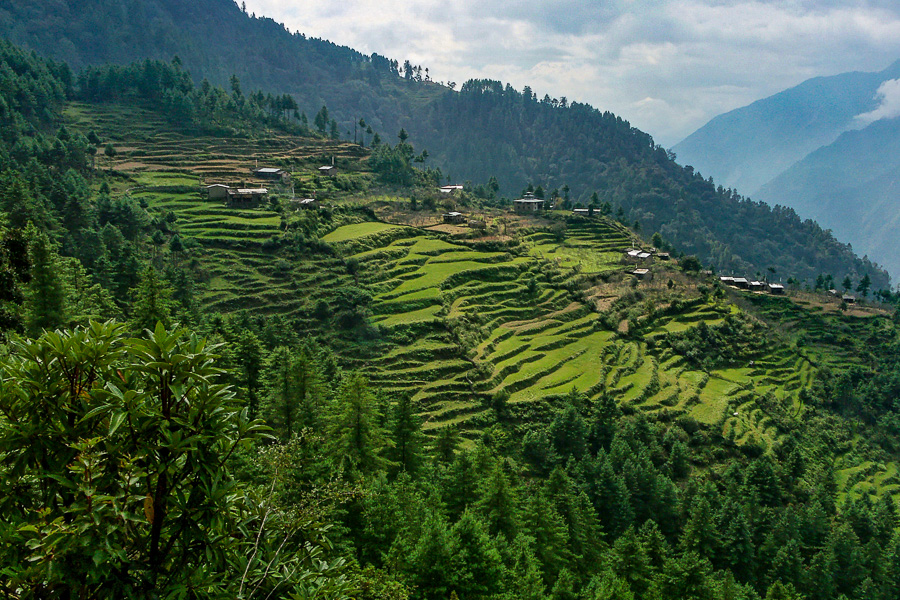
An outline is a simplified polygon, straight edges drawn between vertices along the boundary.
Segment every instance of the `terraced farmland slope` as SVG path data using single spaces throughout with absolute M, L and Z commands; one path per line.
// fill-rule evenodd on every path
M 663 282 L 679 277 L 671 264 L 649 263 L 654 279 L 638 282 L 629 274 L 635 265 L 623 262 L 623 251 L 639 242 L 629 230 L 609 219 L 551 215 L 546 228 L 529 221 L 532 228 L 514 231 L 508 243 L 462 240 L 435 231 L 374 221 L 364 206 L 378 196 L 339 189 L 335 181 L 319 179 L 314 166 L 329 152 L 347 161 L 348 180 L 369 183 L 368 175 L 353 145 L 279 137 L 257 140 L 194 137 L 167 130 L 148 113 L 137 130 L 115 132 L 116 114 L 78 106 L 68 112 L 71 125 L 117 139 L 120 156 L 99 168 L 115 168 L 120 174 L 113 193 L 128 193 L 144 201 L 152 215 L 173 214 L 179 234 L 195 246 L 192 255 L 205 275 L 200 297 L 204 311 L 250 310 L 255 314 L 289 316 L 300 334 L 321 336 L 340 351 L 346 365 L 361 369 L 381 391 L 412 396 L 429 432 L 453 424 L 471 441 L 493 420 L 499 397 L 518 419 L 551 406 L 575 389 L 592 401 L 609 394 L 628 410 L 642 410 L 661 420 L 688 419 L 730 444 L 771 446 L 780 438 L 779 423 L 804 424 L 804 396 L 820 368 L 842 368 L 859 360 L 847 340 L 858 334 L 853 319 L 835 323 L 790 301 L 743 293 L 741 302 L 751 318 L 731 301 L 703 292 L 697 282 L 682 280 L 673 292 Z M 307 246 L 281 243 L 287 227 L 305 217 L 270 204 L 236 207 L 202 198 L 199 181 L 240 181 L 257 162 L 295 166 L 295 185 L 309 185 L 335 196 L 329 209 L 317 212 Z M 705 369 L 671 348 L 668 339 L 702 327 L 715 328 L 738 316 L 769 321 L 768 342 L 749 359 Z M 834 466 L 844 493 L 897 493 L 900 488 L 896 464 L 890 461 L 842 459 Z M 363 340 L 337 325 L 335 299 L 354 289 L 368 295 L 363 308 L 370 326 Z M 290 188 L 275 186 L 272 192 L 285 198 Z M 623 309 L 616 306 L 629 295 L 637 298 Z

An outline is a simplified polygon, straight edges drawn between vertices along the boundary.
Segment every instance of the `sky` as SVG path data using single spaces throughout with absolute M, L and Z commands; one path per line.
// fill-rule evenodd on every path
M 528 84 L 537 94 L 588 103 L 599 109 L 612 111 L 653 136 L 657 143 L 669 148 L 715 116 L 780 91 L 813 77 L 852 71 L 880 71 L 900 58 L 900 1 L 896 0 L 476 0 L 344 0 L 337 2 L 302 0 L 246 0 L 247 11 L 283 22 L 288 29 L 349 46 L 366 54 L 374 53 L 428 68 L 432 80 L 461 84 L 471 78 L 496 79 L 520 89 Z M 900 111 L 900 85 L 879 90 L 887 111 Z M 871 114 L 863 119 L 880 119 L 884 114 Z

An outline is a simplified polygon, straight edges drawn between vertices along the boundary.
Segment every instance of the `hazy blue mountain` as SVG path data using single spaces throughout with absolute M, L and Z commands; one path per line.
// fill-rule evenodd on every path
M 690 165 L 705 175 L 713 177 L 718 183 L 755 197 L 758 189 L 810 153 L 835 141 L 842 133 L 857 126 L 853 118 L 877 107 L 876 91 L 884 81 L 900 77 L 900 60 L 883 71 L 875 73 L 855 72 L 810 79 L 797 86 L 751 104 L 716 117 L 674 147 L 681 164 Z
M 845 132 L 833 143 L 811 153 L 760 189 L 755 196 L 757 200 L 793 207 L 802 218 L 811 218 L 833 231 L 837 237 L 851 243 L 856 252 L 880 263 L 896 276 L 900 273 L 900 151 L 900 118 L 876 121 L 862 130 Z

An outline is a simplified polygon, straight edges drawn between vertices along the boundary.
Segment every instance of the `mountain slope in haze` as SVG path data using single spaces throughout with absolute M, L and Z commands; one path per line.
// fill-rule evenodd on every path
M 843 133 L 858 126 L 853 117 L 877 108 L 876 94 L 882 82 L 900 77 L 900 60 L 883 71 L 875 73 L 855 72 L 811 79 L 785 91 L 716 117 L 674 147 L 680 163 L 690 165 L 706 175 L 711 175 L 721 184 L 739 189 L 742 193 L 753 196 L 759 188 L 811 152 L 834 141 Z
M 897 243 L 900 235 L 900 118 L 876 121 L 863 130 L 845 132 L 833 143 L 810 154 L 760 189 L 756 196 L 758 200 L 793 207 L 802 217 L 814 219 L 833 230 L 839 238 L 850 242 L 858 253 L 867 255 L 881 264 L 894 274 L 900 273 L 900 254 Z
M 583 104 L 536 97 L 527 87 L 522 93 L 494 81 L 472 81 L 459 92 L 423 79 L 420 71 L 378 55 L 366 56 L 354 50 L 289 32 L 272 20 L 250 17 L 228 0 L 159 0 L 100 0 L 88 4 L 71 0 L 24 4 L 0 0 L 0 34 L 45 54 L 69 60 L 75 68 L 107 62 L 121 63 L 144 57 L 170 60 L 175 54 L 194 77 L 230 87 L 230 73 L 237 74 L 241 86 L 294 96 L 301 109 L 312 115 L 326 103 L 344 138 L 354 139 L 355 124 L 362 118 L 387 139 L 402 127 L 409 131 L 411 142 L 432 154 L 428 166 L 437 166 L 457 180 L 485 181 L 492 175 L 498 179 L 501 192 L 512 197 L 530 182 L 548 191 L 570 189 L 571 203 L 589 203 L 596 192 L 599 204 L 607 203 L 620 219 L 649 233 L 659 231 L 667 241 L 718 269 L 753 273 L 775 267 L 784 277 L 811 280 L 821 273 L 848 274 L 855 279 L 869 273 L 875 288 L 887 286 L 888 276 L 811 222 L 804 222 L 790 210 L 773 210 L 704 179 L 691 169 L 681 167 L 648 135 L 632 127 L 626 120 Z

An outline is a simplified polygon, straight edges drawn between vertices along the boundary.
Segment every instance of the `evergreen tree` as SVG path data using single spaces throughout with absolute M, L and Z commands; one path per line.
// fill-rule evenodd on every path
M 400 470 L 413 474 L 417 472 L 422 462 L 422 455 L 424 443 L 424 436 L 421 431 L 421 423 L 415 412 L 413 403 L 408 395 L 402 395 L 394 405 L 390 422 L 391 436 L 393 444 L 388 453 L 389 458 L 398 465 Z
M 26 232 L 26 236 L 29 240 L 28 249 L 28 259 L 31 265 L 29 282 L 26 289 L 25 300 L 25 320 L 28 331 L 33 335 L 39 335 L 44 329 L 52 329 L 63 326 L 66 322 L 66 304 L 68 295 L 60 269 L 60 262 L 56 250 L 46 234 L 38 231 L 36 227 L 30 225 Z
M 519 514 L 518 501 L 507 476 L 499 462 L 482 481 L 479 487 L 478 501 L 476 505 L 479 513 L 483 516 L 487 524 L 491 535 L 503 534 L 509 541 L 514 538 L 518 528 L 519 520 Z
M 274 349 L 267 357 L 262 376 L 262 385 L 264 393 L 260 411 L 261 416 L 269 423 L 278 437 L 286 441 L 296 432 L 298 425 L 297 421 L 298 401 L 296 391 L 294 367 L 294 357 L 289 348 L 282 346 Z
M 480 519 L 470 511 L 466 511 L 450 531 L 450 566 L 452 589 L 462 598 L 470 598 L 474 600 L 491 597 L 499 591 L 498 584 L 501 579 L 502 565 L 500 556 Z
M 390 463 L 382 454 L 390 442 L 380 424 L 382 417 L 365 377 L 358 373 L 351 373 L 344 380 L 338 393 L 330 428 L 331 456 L 340 464 L 364 473 L 386 468 Z
M 174 304 L 171 300 L 172 291 L 165 281 L 158 277 L 157 272 L 152 266 L 148 266 L 141 272 L 138 285 L 132 292 L 133 299 L 129 324 L 132 331 L 154 330 L 158 322 L 162 323 L 164 327 L 170 327 Z

